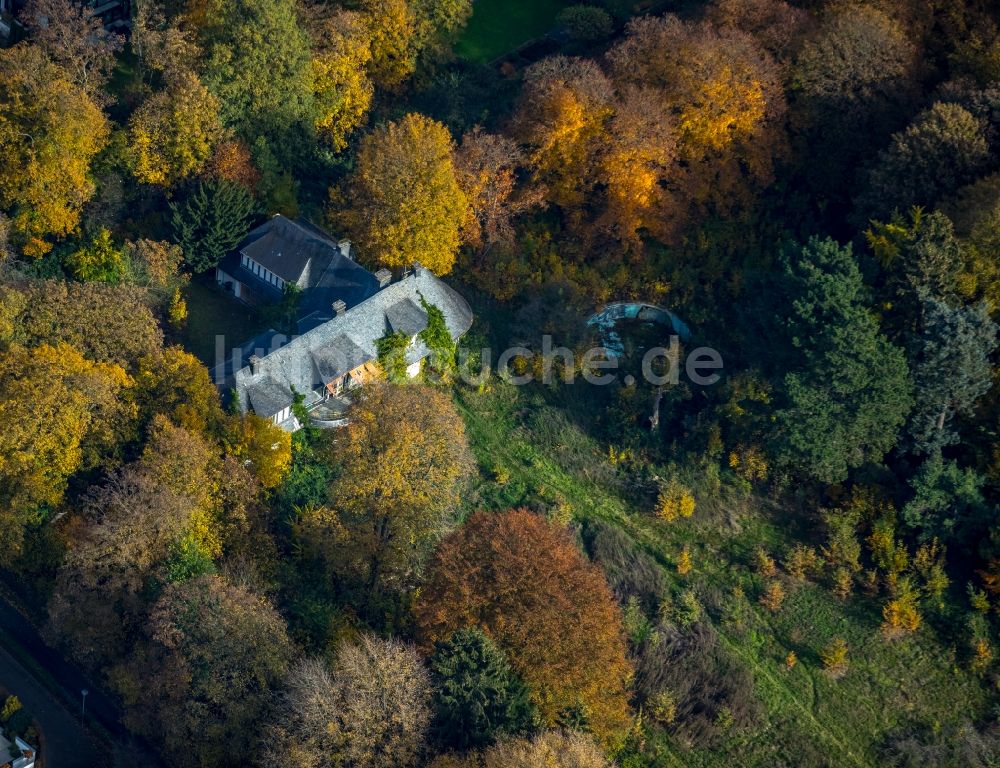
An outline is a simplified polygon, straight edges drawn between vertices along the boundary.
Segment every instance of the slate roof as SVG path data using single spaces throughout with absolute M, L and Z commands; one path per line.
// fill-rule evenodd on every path
M 368 353 L 352 341 L 345 333 L 333 339 L 329 344 L 311 352 L 312 359 L 321 380 L 327 382 L 334 380 L 344 375 L 367 362 L 371 359 Z
M 442 310 L 449 332 L 456 340 L 471 328 L 473 313 L 464 298 L 425 268 L 416 265 L 413 273 L 387 286 L 356 306 L 297 337 L 261 358 L 254 373 L 249 366 L 236 371 L 232 382 L 241 412 L 252 409 L 260 416 L 271 416 L 291 404 L 293 390 L 306 396 L 306 404 L 320 398 L 315 393 L 331 380 L 368 361 L 377 359 L 376 342 L 391 329 L 389 314 L 404 318 L 400 322 L 413 322 L 416 316 L 405 306 L 408 301 L 423 314 L 423 322 L 426 327 L 426 314 L 420 305 L 421 297 Z M 408 364 L 425 358 L 431 351 L 419 340 L 410 346 L 406 358 Z
M 339 251 L 337 244 L 317 232 L 279 214 L 250 232 L 237 249 L 287 282 L 298 283 L 313 259 L 327 259 L 331 250 Z
M 428 317 L 427 312 L 410 298 L 405 298 L 385 310 L 385 314 L 391 331 L 404 334 L 405 336 L 412 337 L 424 330 L 428 324 Z
M 294 399 L 294 395 L 287 383 L 280 378 L 267 375 L 258 378 L 251 387 L 247 388 L 246 393 L 254 413 L 266 418 L 274 415 L 290 405 Z
M 278 214 L 249 233 L 232 253 L 227 254 L 219 266 L 224 272 L 270 297 L 275 302 L 281 299 L 282 290 L 265 281 L 242 266 L 240 254 L 244 253 L 286 282 L 297 284 L 302 291 L 299 304 L 301 318 L 313 313 L 332 317 L 332 303 L 341 299 L 349 307 L 361 303 L 379 290 L 378 280 L 373 274 L 350 258 L 327 233 L 303 220 L 292 220 Z

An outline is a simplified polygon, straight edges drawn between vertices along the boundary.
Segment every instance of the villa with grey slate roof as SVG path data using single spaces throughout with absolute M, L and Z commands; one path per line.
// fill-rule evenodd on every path
M 253 412 L 291 431 L 302 426 L 291 410 L 296 394 L 300 394 L 314 424 L 329 427 L 343 425 L 348 390 L 379 374 L 377 342 L 389 333 L 400 333 L 411 339 L 405 353 L 408 376 L 416 376 L 430 351 L 418 337 L 429 322 L 424 303 L 440 308 L 451 336 L 456 340 L 470 329 L 474 315 L 464 298 L 425 268 L 416 264 L 395 282 L 387 269 L 372 274 L 351 259 L 349 241 L 336 242 L 314 226 L 277 216 L 249 234 L 239 248 L 221 263 L 215 278 L 241 300 L 256 304 L 279 301 L 286 283 L 294 283 L 301 288 L 299 335 L 290 338 L 271 330 L 241 347 L 233 372 L 224 379 L 223 388 L 231 390 L 241 413 Z

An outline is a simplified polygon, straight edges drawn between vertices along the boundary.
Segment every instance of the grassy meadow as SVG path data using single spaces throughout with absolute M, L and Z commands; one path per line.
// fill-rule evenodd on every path
M 660 521 L 642 497 L 630 491 L 626 471 L 611 458 L 612 452 L 571 421 L 559 401 L 565 394 L 533 385 L 519 389 L 495 378 L 480 392 L 462 388 L 455 396 L 480 467 L 480 479 L 467 507 L 494 509 L 525 506 L 584 525 L 600 520 L 626 533 L 663 572 L 675 601 L 683 589 L 693 588 L 726 649 L 752 675 L 754 695 L 764 710 L 753 729 L 734 729 L 710 749 L 690 746 L 660 730 L 653 746 L 658 765 L 690 768 L 715 766 L 764 767 L 826 764 L 840 768 L 882 767 L 881 748 L 899 732 L 937 732 L 957 728 L 982 714 L 987 695 L 978 678 L 958 666 L 954 652 L 935 632 L 930 619 L 912 639 L 888 642 L 880 635 L 881 609 L 876 601 L 857 593 L 844 605 L 823 585 L 810 580 L 787 584 L 788 596 L 775 614 L 757 603 L 763 581 L 753 572 L 753 554 L 760 545 L 779 558 L 798 537 L 783 524 L 783 509 L 727 476 L 709 469 L 700 477 L 684 477 L 695 491 L 697 507 L 693 517 L 669 523 Z M 849 669 L 841 679 L 834 679 L 823 670 L 819 653 L 835 637 L 843 637 L 849 645 Z M 676 571 L 677 556 L 688 546 L 694 569 L 683 578 Z M 785 659 L 792 650 L 799 661 L 790 670 Z

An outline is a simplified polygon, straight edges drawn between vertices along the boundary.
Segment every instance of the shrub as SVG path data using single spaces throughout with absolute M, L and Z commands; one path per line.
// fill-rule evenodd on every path
M 734 717 L 732 712 L 728 707 L 724 706 L 718 710 L 715 720 L 715 724 L 718 729 L 723 732 L 726 732 L 732 729 L 734 725 Z
M 816 572 L 820 566 L 820 559 L 815 548 L 801 544 L 795 544 L 787 555 L 784 564 L 785 570 L 794 578 L 798 580 L 804 580 L 807 576 Z
M 932 597 L 938 604 L 939 606 L 943 604 L 943 597 L 951 582 L 944 569 L 943 564 L 934 563 L 927 571 L 924 575 L 924 587 L 928 596 Z
M 730 453 L 728 459 L 729 466 L 739 478 L 749 483 L 760 482 L 767 478 L 769 466 L 763 452 L 756 446 L 739 447 Z
M 22 709 L 22 705 L 18 697 L 14 695 L 10 695 L 5 700 L 0 710 L 0 722 L 6 723 L 16 712 Z
M 909 579 L 904 578 L 898 582 L 896 594 L 883 608 L 883 622 L 881 627 L 882 635 L 888 639 L 895 639 L 912 633 L 918 629 L 922 620 L 917 605 L 917 594 Z
M 101 282 L 115 284 L 122 281 L 127 271 L 125 256 L 123 250 L 112 241 L 111 234 L 107 229 L 101 228 L 98 232 L 67 257 L 67 266 L 74 276 L 83 282 Z
M 696 504 L 691 490 L 674 479 L 670 479 L 660 491 L 657 502 L 656 513 L 659 518 L 667 522 L 672 522 L 680 518 L 687 518 L 693 515 Z
M 852 505 L 845 509 L 823 511 L 822 515 L 826 533 L 827 544 L 822 549 L 823 556 L 831 565 L 848 568 L 852 573 L 860 570 L 861 545 L 857 536 L 857 529 L 860 519 L 860 513 L 856 505 Z
M 648 636 L 652 628 L 650 623 L 637 597 L 633 595 L 628 598 L 623 610 L 623 622 L 626 633 L 633 645 L 641 644 Z
M 835 569 L 834 576 L 833 593 L 839 600 L 846 601 L 851 596 L 853 588 L 853 577 L 851 572 L 848 568 L 842 566 Z
M 945 552 L 936 538 L 932 542 L 921 545 L 914 556 L 913 566 L 915 571 L 922 578 L 926 593 L 941 605 L 944 594 L 951 582 L 945 571 Z
M 556 19 L 557 24 L 565 29 L 574 40 L 589 42 L 603 39 L 609 36 L 613 30 L 613 22 L 609 14 L 603 9 L 594 6 L 582 5 L 574 5 L 561 10 Z
M 754 566 L 757 573 L 764 578 L 773 578 L 777 572 L 775 560 L 769 555 L 763 547 L 758 547 L 755 553 L 755 562 Z
M 747 628 L 750 610 L 744 589 L 740 585 L 734 586 L 730 595 L 724 602 L 722 621 L 727 631 L 738 634 L 743 634 Z
M 686 545 L 682 550 L 677 559 L 676 568 L 679 575 L 686 576 L 692 569 L 692 565 L 689 548 Z
M 848 666 L 848 646 L 844 638 L 836 637 L 825 648 L 820 651 L 820 656 L 824 669 L 831 677 L 838 678 L 842 676 L 846 673 Z
M 674 696 L 667 690 L 662 690 L 654 696 L 649 703 L 651 715 L 655 721 L 662 725 L 667 726 L 673 724 L 677 716 L 677 704 Z
M 970 669 L 977 674 L 982 674 L 990 667 L 994 654 L 990 639 L 990 627 L 986 618 L 980 614 L 974 613 L 968 617 L 969 649 L 971 653 Z
M 573 522 L 574 516 L 574 509 L 572 504 L 561 494 L 557 494 L 553 501 L 546 511 L 546 517 L 549 522 L 560 527 L 567 527 Z
M 973 653 L 970 668 L 975 673 L 980 674 L 984 673 L 989 667 L 993 658 L 993 651 L 988 639 L 984 637 L 973 638 L 972 645 L 972 649 Z
M 188 310 L 186 302 L 179 288 L 175 288 L 171 297 L 167 312 L 168 321 L 173 329 L 180 329 L 184 326 L 188 316 Z
M 967 586 L 967 592 L 972 609 L 984 615 L 988 614 L 990 610 L 990 602 L 988 596 L 985 591 L 978 589 L 970 582 Z
M 761 605 L 771 612 L 776 613 L 781 607 L 786 596 L 785 590 L 780 581 L 775 579 L 769 582 L 759 600 Z
M 866 569 L 863 574 L 862 585 L 866 593 L 873 596 L 879 593 L 879 579 L 877 570 L 871 569 Z
M 880 570 L 884 572 L 886 581 L 890 588 L 894 588 L 900 575 L 905 571 L 909 564 L 909 554 L 905 546 L 895 538 L 895 521 L 891 515 L 885 515 L 874 524 L 871 532 L 867 539 L 873 559 Z
M 700 621 L 703 615 L 703 608 L 694 590 L 689 587 L 680 593 L 676 604 L 665 603 L 661 608 L 661 615 L 674 621 L 682 627 L 688 627 L 695 623 Z M 670 608 L 665 610 L 666 605 Z

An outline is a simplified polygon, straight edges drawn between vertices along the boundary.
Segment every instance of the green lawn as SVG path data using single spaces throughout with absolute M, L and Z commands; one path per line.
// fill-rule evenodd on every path
M 571 3 L 564 0 L 474 0 L 472 16 L 466 28 L 456 44 L 455 51 L 458 56 L 470 60 L 485 63 L 495 59 L 525 43 L 546 33 L 553 27 L 555 18 L 559 11 Z
M 188 316 L 184 334 L 184 346 L 211 369 L 216 365 L 216 337 L 221 335 L 226 352 L 264 331 L 261 320 L 251 309 L 220 290 L 203 277 L 194 279 L 186 286 L 184 293 L 188 308 Z
M 701 594 L 729 595 L 737 584 L 748 594 L 749 618 L 739 632 L 713 621 L 722 640 L 753 675 L 755 692 L 766 713 L 754 732 L 735 732 L 714 749 L 686 749 L 661 731 L 651 739 L 652 765 L 691 768 L 770 768 L 775 765 L 836 765 L 840 768 L 879 768 L 881 746 L 894 731 L 947 726 L 982 716 L 988 698 L 980 680 L 957 665 L 950 651 L 927 626 L 906 641 L 888 642 L 879 634 L 880 603 L 860 595 L 842 605 L 822 586 L 807 581 L 791 588 L 784 606 L 772 615 L 755 602 L 762 586 L 748 563 L 758 544 L 779 556 L 793 542 L 787 522 L 790 512 L 724 483 L 714 494 L 699 488 L 698 478 L 689 478 L 699 502 L 693 519 L 664 523 L 616 491 L 607 449 L 570 422 L 555 396 L 534 387 L 516 388 L 494 379 L 481 394 L 460 387 L 455 396 L 482 474 L 465 507 L 495 509 L 523 506 L 545 510 L 568 505 L 577 521 L 598 518 L 621 528 L 662 567 L 674 590 L 692 584 Z M 851 668 L 843 679 L 831 680 L 821 669 L 818 653 L 835 636 L 847 639 Z M 696 570 L 685 579 L 677 575 L 673 559 L 687 544 Z M 791 672 L 785 667 L 785 656 L 793 649 L 801 661 Z

